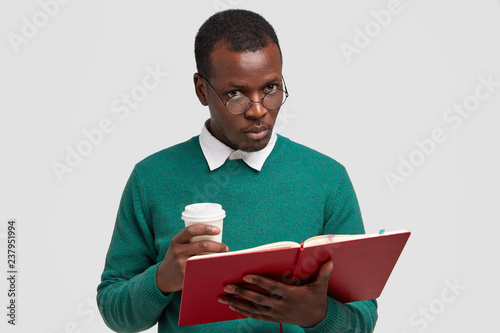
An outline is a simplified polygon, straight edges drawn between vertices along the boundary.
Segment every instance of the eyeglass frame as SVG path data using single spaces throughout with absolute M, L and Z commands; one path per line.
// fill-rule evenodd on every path
M 261 103 L 262 106 L 269 110 L 273 110 L 278 108 L 282 106 L 286 101 L 289 96 L 284 78 L 282 75 L 283 86 L 284 90 L 282 89 L 274 89 L 268 92 L 263 96 L 261 100 L 257 101 L 253 101 L 251 98 L 244 94 L 241 94 L 248 98 L 250 102 L 247 108 L 244 111 L 237 113 L 230 112 L 227 106 L 228 102 L 233 98 L 238 96 L 234 96 L 230 97 L 225 103 L 223 100 L 205 76 L 199 73 L 198 73 L 208 84 L 209 86 L 219 99 L 229 113 L 236 115 L 241 114 L 243 114 L 249 110 L 252 104 L 250 103 Z M 282 90 L 285 94 L 285 98 L 284 100 L 278 107 L 274 108 L 267 108 L 263 103 L 263 101 L 267 95 L 273 92 L 277 91 L 278 90 Z

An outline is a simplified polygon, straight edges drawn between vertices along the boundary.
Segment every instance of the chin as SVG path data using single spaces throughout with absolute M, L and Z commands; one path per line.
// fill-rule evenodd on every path
M 267 146 L 271 139 L 271 135 L 272 131 L 270 131 L 266 136 L 260 139 L 256 140 L 252 140 L 245 136 L 240 137 L 236 140 L 232 140 L 223 133 L 224 136 L 229 144 L 227 145 L 234 149 L 238 149 L 242 151 L 249 152 L 254 152 L 259 151 L 263 149 Z
M 254 152 L 259 151 L 265 148 L 265 144 L 264 146 L 254 147 L 243 147 L 239 149 L 246 152 Z
M 239 149 L 246 152 L 254 152 L 259 151 L 265 148 L 269 142 L 270 140 L 268 139 L 266 140 L 261 140 L 258 142 L 254 142 L 253 144 L 245 145 L 239 145 L 238 148 Z

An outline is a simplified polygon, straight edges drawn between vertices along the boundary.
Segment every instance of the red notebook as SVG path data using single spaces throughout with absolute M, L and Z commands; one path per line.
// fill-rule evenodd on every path
M 334 264 L 329 283 L 328 295 L 344 303 L 372 299 L 379 297 L 410 235 L 409 231 L 401 230 L 382 234 L 342 235 L 325 235 L 313 237 L 300 244 L 292 242 L 280 242 L 240 251 L 193 256 L 187 260 L 183 285 L 179 321 L 180 326 L 192 325 L 245 318 L 245 316 L 231 310 L 228 305 L 219 303 L 218 297 L 226 294 L 223 290 L 224 286 L 229 283 L 246 284 L 242 279 L 245 274 L 259 274 L 289 284 L 303 285 L 313 281 L 321 264 L 331 259 Z

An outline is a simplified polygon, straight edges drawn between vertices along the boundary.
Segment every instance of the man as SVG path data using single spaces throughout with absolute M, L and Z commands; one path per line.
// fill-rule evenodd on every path
M 286 100 L 288 93 L 282 73 L 282 55 L 274 29 L 259 15 L 245 10 L 228 10 L 214 15 L 202 25 L 195 39 L 195 53 L 198 72 L 194 76 L 195 93 L 202 104 L 209 107 L 210 118 L 203 127 L 201 134 L 185 142 L 156 153 L 137 164 L 124 190 L 97 298 L 101 313 L 108 327 L 121 332 L 138 332 L 159 323 L 158 332 L 235 332 L 239 331 L 276 332 L 279 328 L 276 323 L 283 323 L 284 332 L 372 332 L 377 319 L 377 304 L 375 300 L 343 304 L 327 296 L 327 282 L 334 263 L 326 262 L 320 268 L 315 281 L 303 286 L 291 286 L 256 275 L 248 274 L 245 280 L 269 291 L 272 295 L 268 297 L 239 285 L 226 285 L 225 290 L 230 296 L 219 298 L 220 302 L 250 318 L 239 320 L 184 327 L 177 326 L 185 262 L 191 256 L 204 252 L 220 252 L 243 249 L 281 240 L 301 241 L 318 234 L 365 233 L 355 194 L 346 171 L 340 164 L 328 157 L 274 133 L 273 129 L 280 107 Z M 223 244 L 211 241 L 189 242 L 193 236 L 219 234 L 219 229 L 198 224 L 185 229 L 180 217 L 184 206 L 201 200 L 220 203 L 227 213 L 224 223 Z

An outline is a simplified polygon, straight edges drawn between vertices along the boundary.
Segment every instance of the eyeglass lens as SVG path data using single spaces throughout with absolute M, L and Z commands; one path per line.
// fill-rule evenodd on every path
M 238 95 L 234 96 L 227 101 L 227 108 L 229 112 L 234 113 L 242 113 L 249 109 L 252 102 L 248 96 L 244 95 Z M 283 90 L 277 89 L 279 90 L 273 90 L 266 94 L 262 100 L 262 104 L 265 108 L 270 109 L 276 109 L 284 103 L 285 99 L 285 95 Z

